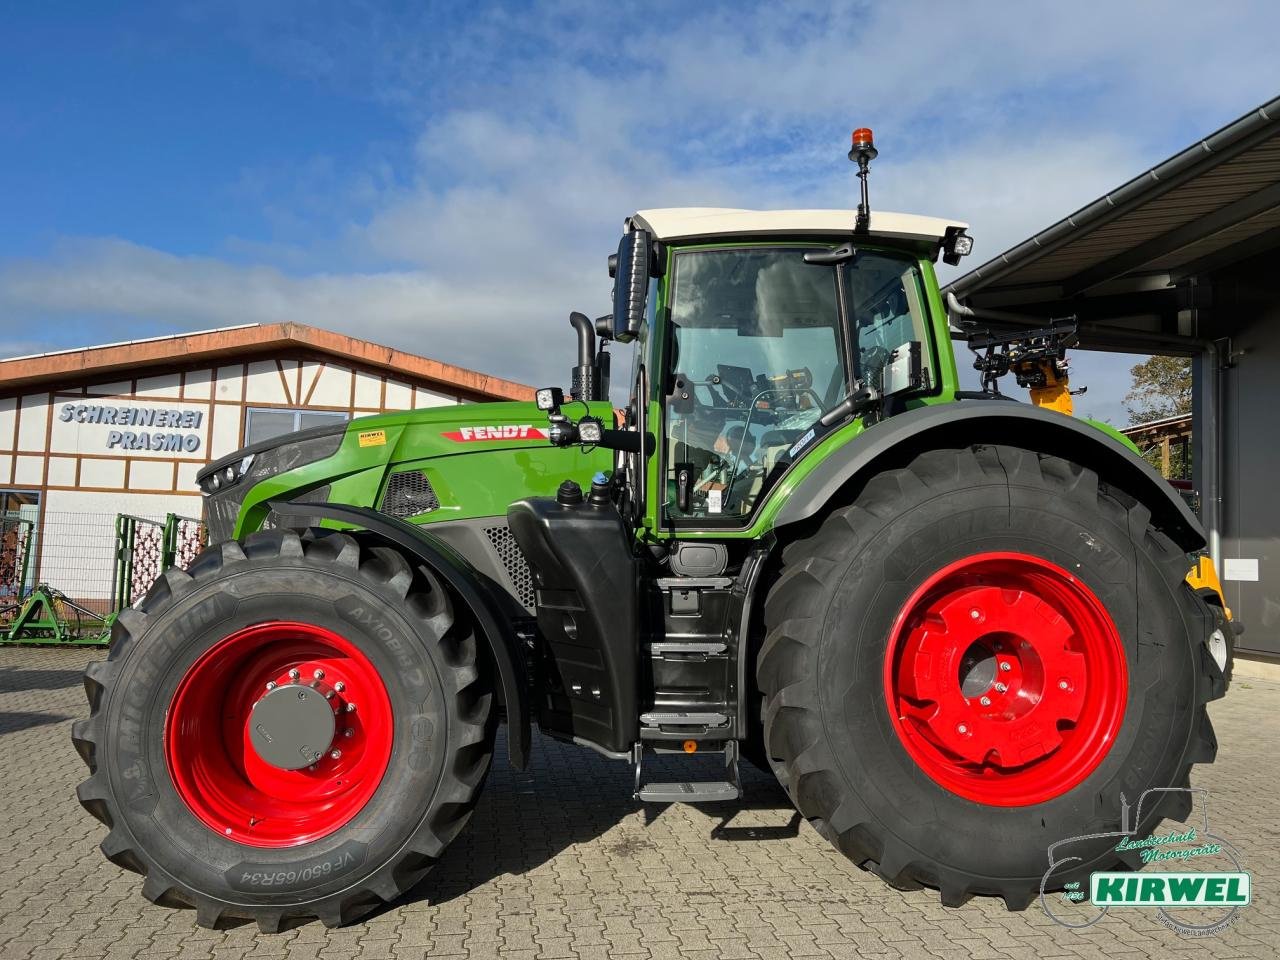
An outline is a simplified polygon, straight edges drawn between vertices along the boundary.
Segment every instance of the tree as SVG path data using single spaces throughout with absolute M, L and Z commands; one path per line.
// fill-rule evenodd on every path
M 1132 387 L 1123 399 L 1132 423 L 1137 424 L 1173 416 L 1192 413 L 1192 385 L 1191 362 L 1187 357 L 1153 356 L 1131 368 Z
M 1153 356 L 1131 368 L 1131 389 L 1123 399 L 1132 423 L 1139 424 L 1191 413 L 1192 397 L 1191 361 L 1185 357 Z M 1183 441 L 1171 446 L 1169 437 L 1165 436 L 1142 451 L 1143 457 L 1166 477 L 1191 479 L 1191 447 Z

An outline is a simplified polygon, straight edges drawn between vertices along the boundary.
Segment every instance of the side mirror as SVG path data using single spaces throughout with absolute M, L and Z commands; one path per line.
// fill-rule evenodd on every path
M 620 344 L 633 341 L 639 333 L 645 317 L 648 286 L 650 277 L 651 237 L 647 230 L 636 229 L 624 235 L 619 245 L 614 272 L 613 339 Z

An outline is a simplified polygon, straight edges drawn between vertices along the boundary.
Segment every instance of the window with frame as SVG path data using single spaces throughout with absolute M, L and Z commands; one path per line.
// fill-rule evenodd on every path
M 666 410 L 666 514 L 673 519 L 693 518 L 733 522 L 750 514 L 761 495 L 774 482 L 789 451 L 823 413 L 848 393 L 836 271 L 829 266 L 805 263 L 803 247 L 746 247 L 742 248 L 682 251 L 675 256 L 671 303 L 670 381 L 676 385 Z M 687 504 L 682 505 L 681 487 L 688 490 Z

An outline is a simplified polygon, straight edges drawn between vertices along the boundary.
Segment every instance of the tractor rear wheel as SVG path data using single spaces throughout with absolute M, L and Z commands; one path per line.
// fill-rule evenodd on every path
M 1131 804 L 1148 788 L 1187 787 L 1191 764 L 1212 761 L 1217 748 L 1204 705 L 1226 689 L 1206 642 L 1217 620 L 1185 582 L 1188 557 L 1150 524 L 1150 511 L 1079 465 L 1016 447 L 976 446 L 925 452 L 906 467 L 874 476 L 849 506 L 832 511 L 812 536 L 789 545 L 765 607 L 766 634 L 758 661 L 766 752 L 801 814 L 849 858 L 898 887 L 936 886 L 945 904 L 958 905 L 974 894 L 1001 896 L 1012 910 L 1025 907 L 1039 891 L 1050 844 L 1119 829 L 1123 791 Z M 1090 871 L 1133 865 L 1114 850 L 1115 840 L 1102 837 L 1073 844 L 1077 866 L 1055 874 L 1051 887 L 1087 877 Z M 1165 816 L 1184 817 L 1190 808 L 1190 794 L 1174 790 L 1142 806 L 1141 837 Z
M 74 741 L 92 773 L 77 792 L 86 809 L 111 829 L 101 847 L 111 861 L 145 875 L 143 893 L 156 904 L 194 908 L 202 926 L 253 919 L 267 932 L 314 916 L 332 926 L 346 923 L 397 897 L 420 879 L 468 819 L 490 764 L 494 719 L 487 666 L 467 619 L 435 577 L 386 546 L 366 546 L 345 534 L 300 537 L 291 531 L 269 531 L 209 548 L 186 571 L 168 570 L 136 609 L 123 610 L 114 628 L 110 656 L 85 673 L 91 716 L 73 726 Z

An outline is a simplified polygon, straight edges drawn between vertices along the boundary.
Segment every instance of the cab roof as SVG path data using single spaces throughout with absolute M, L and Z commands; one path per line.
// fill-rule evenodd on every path
M 642 210 L 632 216 L 631 221 L 638 227 L 649 230 L 655 238 L 663 241 L 728 236 L 806 236 L 847 237 L 852 236 L 857 215 L 855 209 L 761 210 L 688 207 Z M 948 227 L 966 228 L 969 224 L 958 220 L 874 210 L 870 214 L 869 233 L 873 236 L 913 241 L 936 242 L 944 239 Z

